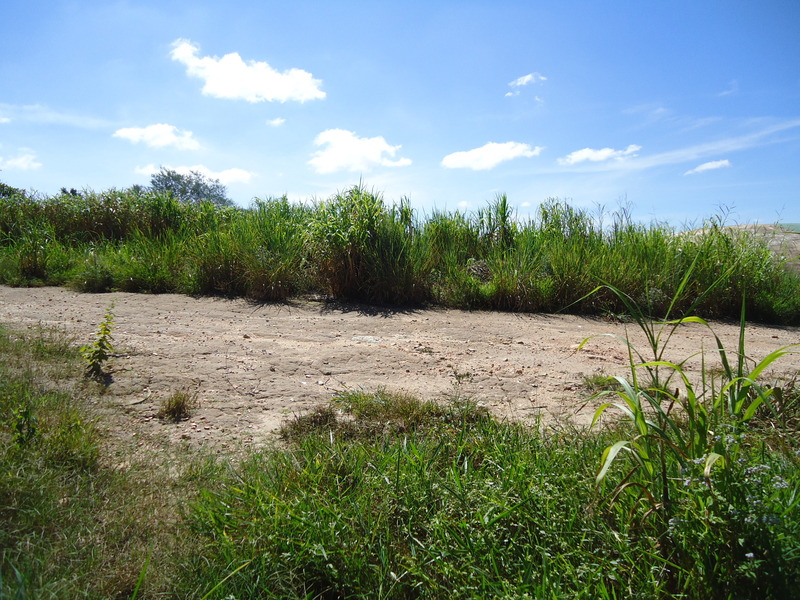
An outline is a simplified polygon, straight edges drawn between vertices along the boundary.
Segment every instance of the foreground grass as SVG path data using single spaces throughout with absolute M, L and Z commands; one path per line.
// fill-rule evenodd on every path
M 755 410 L 747 422 L 722 412 L 708 411 L 708 443 L 691 461 L 659 441 L 663 431 L 644 412 L 633 426 L 623 423 L 590 431 L 526 426 L 496 421 L 474 401 L 456 398 L 444 405 L 386 392 L 344 394 L 317 410 L 286 423 L 277 447 L 214 461 L 167 449 L 168 460 L 137 458 L 105 436 L 81 397 L 51 389 L 73 385 L 68 372 L 81 370 L 71 345 L 43 331 L 27 337 L 0 332 L 0 598 L 664 598 L 800 598 L 800 477 L 796 426 L 800 394 L 792 384 L 784 384 L 774 410 Z M 676 413 L 660 426 L 693 437 L 701 430 Z M 629 460 L 609 460 L 607 449 L 619 447 L 619 439 L 633 439 Z M 727 460 L 708 463 L 713 450 Z M 598 484 L 598 466 L 607 466 Z
M 0 328 L 0 598 L 129 598 L 135 588 L 143 565 L 152 554 L 166 561 L 166 569 L 150 571 L 149 589 L 171 589 L 172 569 L 179 553 L 188 552 L 186 540 L 175 534 L 181 518 L 180 507 L 189 491 L 182 479 L 167 475 L 176 468 L 169 459 L 180 461 L 180 452 L 159 451 L 148 457 L 133 458 L 133 448 L 110 446 L 97 412 L 88 405 L 85 397 L 97 394 L 94 384 L 84 384 L 77 345 L 62 333 L 44 329 L 18 334 Z
M 665 224 L 644 225 L 634 222 L 624 210 L 596 217 L 554 198 L 542 203 L 535 219 L 517 220 L 506 196 L 499 196 L 474 214 L 437 212 L 421 218 L 406 201 L 389 208 L 380 196 L 358 185 L 312 206 L 293 204 L 285 198 L 256 200 L 249 209 L 219 208 L 209 204 L 181 204 L 172 198 L 130 189 L 36 198 L 7 186 L 0 188 L 0 283 L 15 285 L 67 285 L 83 291 L 169 292 L 237 296 L 259 301 L 277 301 L 305 293 L 324 294 L 334 298 L 397 305 L 435 304 L 458 308 L 552 312 L 566 310 L 587 314 L 622 313 L 626 308 L 613 293 L 590 293 L 602 283 L 620 288 L 653 316 L 663 316 L 674 298 L 675 315 L 688 310 L 703 292 L 708 292 L 694 308 L 700 316 L 737 318 L 743 297 L 751 320 L 800 325 L 800 278 L 786 271 L 762 240 L 746 232 L 726 229 L 722 218 L 710 218 L 702 235 L 680 234 Z M 678 298 L 674 296 L 689 269 L 693 275 Z

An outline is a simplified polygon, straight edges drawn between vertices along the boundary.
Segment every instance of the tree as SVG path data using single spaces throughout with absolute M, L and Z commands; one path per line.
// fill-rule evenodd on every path
M 0 182 L 0 198 L 10 198 L 14 197 L 25 198 L 27 193 L 21 189 L 13 187 L 2 182 Z
M 234 204 L 227 196 L 227 189 L 219 180 L 210 178 L 197 171 L 191 171 L 187 174 L 183 174 L 171 169 L 162 166 L 159 171 L 151 176 L 150 188 L 153 192 L 162 193 L 171 193 L 174 198 L 181 202 L 190 203 L 196 203 L 208 201 L 219 206 L 233 206 Z

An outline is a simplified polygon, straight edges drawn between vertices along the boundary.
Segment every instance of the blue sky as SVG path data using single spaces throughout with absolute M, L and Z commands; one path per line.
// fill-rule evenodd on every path
M 392 203 L 406 196 L 423 214 L 438 209 L 474 211 L 504 192 L 522 217 L 548 198 L 557 197 L 589 210 L 601 204 L 611 211 L 628 202 L 636 218 L 687 225 L 729 209 L 735 222 L 800 221 L 800 1 L 584 1 L 266 2 L 156 1 L 122 2 L 5 0 L 0 53 L 0 182 L 53 195 L 63 186 L 99 190 L 149 183 L 149 173 L 161 166 L 196 169 L 224 183 L 235 202 L 246 207 L 252 199 L 285 195 L 297 200 L 323 199 L 360 181 Z

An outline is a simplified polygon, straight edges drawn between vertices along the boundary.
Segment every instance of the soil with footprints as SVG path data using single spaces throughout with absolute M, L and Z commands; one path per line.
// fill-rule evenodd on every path
M 522 314 L 435 309 L 397 310 L 305 300 L 282 304 L 256 305 L 243 300 L 121 293 L 81 294 L 61 288 L 0 288 L 0 323 L 11 329 L 55 328 L 70 334 L 77 346 L 91 343 L 107 309 L 113 304 L 113 339 L 115 354 L 107 364 L 112 376 L 104 392 L 88 387 L 100 412 L 100 425 L 117 439 L 141 446 L 184 444 L 205 446 L 218 452 L 268 444 L 284 421 L 328 402 L 335 394 L 350 390 L 404 392 L 422 399 L 446 400 L 456 395 L 479 401 L 499 417 L 531 423 L 568 421 L 587 426 L 601 400 L 589 400 L 586 378 L 596 374 L 627 375 L 629 358 L 625 338 L 648 358 L 646 340 L 636 325 L 570 315 Z M 682 325 L 669 341 L 664 360 L 686 361 L 688 371 L 698 374 L 703 350 L 708 371 L 718 364 L 713 334 L 701 324 Z M 800 328 L 751 325 L 745 330 L 747 355 L 757 360 L 780 348 L 800 341 Z M 156 416 L 163 401 L 178 390 L 197 395 L 197 404 L 188 420 L 168 424 Z M 712 328 L 732 355 L 738 346 L 739 324 L 714 322 Z M 767 379 L 796 374 L 800 369 L 800 355 L 790 354 L 776 362 Z M 581 341 L 594 336 L 580 349 Z

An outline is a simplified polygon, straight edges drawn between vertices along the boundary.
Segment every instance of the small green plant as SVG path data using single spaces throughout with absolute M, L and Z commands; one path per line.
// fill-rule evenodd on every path
M 114 325 L 113 321 L 114 317 L 112 304 L 106 312 L 105 316 L 98 329 L 93 343 L 87 346 L 81 347 L 81 354 L 86 362 L 85 377 L 101 381 L 106 378 L 106 374 L 104 370 L 104 366 L 106 362 L 111 356 L 113 352 L 112 339 L 112 332 Z
M 38 421 L 36 417 L 33 413 L 32 408 L 28 401 L 12 410 L 12 434 L 14 442 L 19 446 L 25 446 L 36 437 L 38 430 Z
M 197 404 L 197 394 L 182 390 L 173 393 L 163 401 L 157 415 L 160 418 L 174 422 L 189 419 L 191 412 Z

